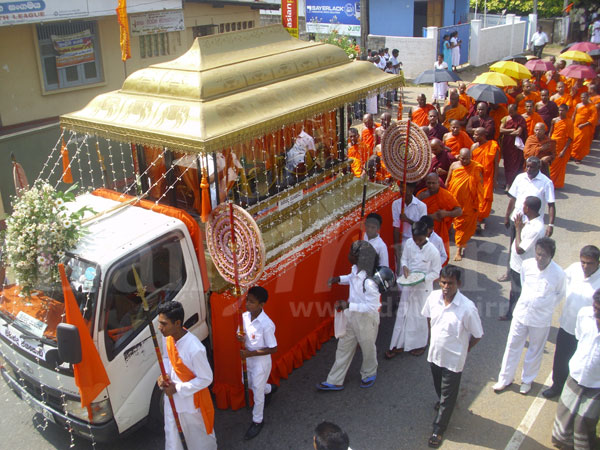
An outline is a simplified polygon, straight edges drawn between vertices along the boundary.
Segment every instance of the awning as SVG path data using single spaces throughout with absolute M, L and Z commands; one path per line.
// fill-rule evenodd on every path
M 385 73 L 367 61 L 351 61 L 343 50 L 330 44 L 303 41 L 293 38 L 279 25 L 197 38 L 188 52 L 173 61 L 148 67 L 132 74 L 125 81 L 122 89 L 97 96 L 82 110 L 61 116 L 61 125 L 68 129 L 100 136 L 119 141 L 162 147 L 184 152 L 212 152 L 258 137 L 287 125 L 339 107 L 382 91 L 401 85 L 402 77 Z

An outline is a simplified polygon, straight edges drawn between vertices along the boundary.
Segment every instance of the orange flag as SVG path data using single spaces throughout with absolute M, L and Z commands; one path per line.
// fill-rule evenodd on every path
M 127 11 L 126 0 L 119 0 L 118 5 L 116 9 L 117 17 L 119 23 L 120 29 L 120 35 L 121 57 L 122 61 L 125 61 L 131 57 L 130 38 L 129 27 L 127 15 Z
M 73 183 L 73 179 L 71 170 L 70 165 L 70 160 L 68 150 L 63 137 L 61 147 L 61 153 L 63 165 L 63 169 L 62 180 L 65 183 Z
M 207 223 L 206 222 L 211 211 L 211 201 L 210 196 L 209 185 L 207 177 L 207 173 L 206 169 L 202 169 L 202 177 L 200 186 L 201 188 L 201 219 L 203 223 Z
M 58 265 L 61 278 L 65 304 L 66 323 L 77 326 L 81 342 L 82 358 L 80 363 L 74 365 L 74 378 L 80 392 L 82 407 L 86 407 L 88 411 L 88 416 L 91 421 L 93 414 L 91 408 L 91 403 L 110 383 L 109 379 L 99 355 L 91 337 L 89 330 L 82 316 L 66 275 L 63 263 Z

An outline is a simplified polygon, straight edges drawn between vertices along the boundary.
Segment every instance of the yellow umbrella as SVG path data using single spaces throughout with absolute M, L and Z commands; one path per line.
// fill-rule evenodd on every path
M 559 58 L 581 62 L 589 63 L 593 62 L 593 61 L 592 57 L 587 54 L 587 53 L 575 50 L 569 50 L 559 55 Z
M 531 72 L 523 65 L 519 63 L 512 61 L 499 61 L 490 66 L 490 70 L 496 72 L 504 74 L 512 78 L 517 79 L 528 79 L 532 77 Z
M 487 84 L 496 86 L 500 87 L 515 86 L 517 85 L 516 81 L 510 77 L 501 73 L 495 72 L 485 72 L 476 77 L 473 83 L 478 84 Z

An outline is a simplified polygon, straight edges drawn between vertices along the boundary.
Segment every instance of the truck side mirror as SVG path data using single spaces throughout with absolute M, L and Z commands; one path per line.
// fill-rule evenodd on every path
M 60 323 L 57 327 L 56 334 L 57 338 L 59 359 L 64 362 L 72 364 L 76 364 L 81 362 L 82 358 L 81 342 L 78 330 L 75 325 L 64 323 Z

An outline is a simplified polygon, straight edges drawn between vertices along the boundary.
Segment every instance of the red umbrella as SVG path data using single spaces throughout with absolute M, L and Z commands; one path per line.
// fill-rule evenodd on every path
M 558 72 L 562 75 L 569 78 L 587 79 L 591 79 L 596 76 L 596 72 L 589 66 L 581 65 L 577 64 L 573 64 Z
M 573 50 L 585 52 L 588 52 L 592 50 L 600 49 L 600 46 L 594 43 L 588 42 L 580 42 L 573 45 L 569 48 L 569 50 Z
M 555 67 L 550 61 L 538 59 L 533 59 L 535 60 L 530 60 L 525 63 L 525 66 L 531 71 L 544 71 L 542 72 L 550 71 L 554 71 Z

